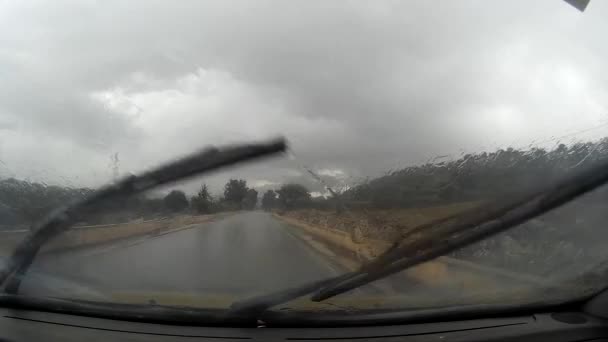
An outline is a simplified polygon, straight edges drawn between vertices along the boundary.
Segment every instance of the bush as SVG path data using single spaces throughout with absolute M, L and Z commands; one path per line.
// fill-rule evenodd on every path
M 173 190 L 166 196 L 163 201 L 166 208 L 171 212 L 180 212 L 187 208 L 189 205 L 188 201 L 184 192 L 177 190 Z

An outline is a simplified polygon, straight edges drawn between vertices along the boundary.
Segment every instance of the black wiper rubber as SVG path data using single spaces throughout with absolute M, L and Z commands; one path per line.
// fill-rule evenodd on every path
M 125 320 L 150 323 L 148 322 L 185 325 L 226 326 L 238 326 L 255 327 L 257 323 L 257 317 L 231 314 L 225 309 L 205 309 L 201 308 L 168 306 L 153 304 L 131 304 L 100 302 L 71 299 L 0 294 L 0 306 L 21 309 L 42 311 L 119 320 Z
M 43 244 L 68 229 L 82 218 L 82 212 L 94 208 L 102 203 L 134 195 L 161 185 L 212 171 L 239 163 L 286 151 L 287 145 L 285 139 L 281 138 L 273 140 L 257 143 L 228 146 L 220 148 L 209 148 L 144 173 L 138 176 L 130 176 L 116 183 L 101 188 L 88 196 L 83 200 L 56 211 L 34 227 L 30 232 L 17 246 L 12 254 L 7 260 L 5 267 L 0 272 L 0 286 L 4 285 L 4 293 L 17 293 L 22 277 L 30 266 Z
M 415 266 L 509 229 L 558 207 L 588 192 L 608 183 L 608 160 L 596 165 L 544 188 L 529 192 L 501 205 L 491 204 L 472 209 L 466 213 L 438 220 L 414 229 L 395 242 L 391 248 L 358 270 L 336 277 L 308 283 L 298 287 L 252 298 L 235 303 L 231 308 L 239 312 L 259 313 L 270 308 L 309 294 L 314 293 L 310 300 L 321 301 Z
M 335 281 L 349 277 L 351 273 L 347 273 L 340 276 L 312 282 L 292 288 L 276 292 L 266 295 L 257 296 L 252 298 L 242 300 L 232 303 L 230 310 L 231 314 L 253 315 L 257 315 L 265 311 L 271 307 L 287 302 L 314 292 L 323 287 Z

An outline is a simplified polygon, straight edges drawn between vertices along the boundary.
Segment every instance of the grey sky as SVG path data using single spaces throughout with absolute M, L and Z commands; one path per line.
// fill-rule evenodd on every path
M 265 189 L 285 180 L 306 178 L 302 164 L 321 172 L 329 182 L 345 183 L 445 154 L 457 157 L 462 151 L 491 150 L 507 146 L 527 146 L 535 141 L 551 145 L 559 136 L 597 127 L 573 138 L 594 139 L 606 136 L 608 117 L 608 47 L 603 36 L 608 30 L 608 2 L 594 0 L 582 14 L 560 0 L 524 1 L 422 1 L 53 1 L 0 3 L 0 177 L 10 176 L 61 184 L 95 186 L 111 179 L 110 155 L 119 152 L 121 173 L 135 172 L 212 143 L 238 142 L 282 134 L 290 140 L 294 157 L 212 175 L 208 182 L 217 190 L 228 176 L 241 176 Z

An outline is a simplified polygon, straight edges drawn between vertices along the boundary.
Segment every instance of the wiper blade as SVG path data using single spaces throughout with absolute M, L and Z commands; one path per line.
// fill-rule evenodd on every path
M 347 273 L 340 276 L 312 282 L 292 288 L 279 291 L 266 295 L 257 296 L 252 298 L 237 301 L 231 304 L 230 311 L 233 314 L 254 315 L 258 315 L 263 312 L 274 306 L 288 302 L 292 300 L 314 292 L 321 288 L 339 280 L 346 279 L 352 274 Z
M 352 273 L 348 279 L 340 279 L 327 286 L 320 289 L 310 298 L 314 301 L 321 301 L 362 286 L 372 282 L 431 260 L 515 227 L 531 219 L 539 216 L 607 183 L 608 183 L 608 161 L 588 169 L 565 179 L 545 189 L 524 195 L 503 205 L 488 205 L 473 209 L 469 212 L 430 226 L 422 232 L 416 232 L 425 236 L 413 239 L 411 234 L 373 262 Z
M 239 163 L 286 151 L 287 143 L 283 138 L 258 143 L 229 146 L 218 148 L 209 148 L 144 173 L 138 176 L 130 176 L 116 183 L 101 188 L 82 200 L 57 211 L 48 216 L 45 220 L 33 227 L 32 231 L 21 241 L 7 261 L 4 269 L 0 270 L 0 286 L 5 285 L 4 289 L 6 293 L 17 293 L 23 275 L 31 265 L 42 245 L 61 233 L 67 230 L 82 217 L 82 213 L 109 201 L 134 195 L 161 185 L 212 171 Z
M 145 322 L 167 323 L 184 325 L 227 326 L 256 326 L 258 318 L 230 313 L 225 309 L 210 309 L 170 306 L 153 304 L 134 304 L 101 302 L 71 299 L 14 295 L 0 294 L 0 306 L 21 309 L 43 311 L 112 319 Z
M 439 220 L 412 230 L 395 242 L 391 248 L 358 270 L 336 277 L 308 283 L 298 287 L 236 302 L 232 305 L 232 309 L 238 312 L 260 312 L 314 292 L 310 300 L 322 301 L 415 266 L 509 229 L 567 203 L 588 192 L 608 183 L 608 160 L 598 165 L 575 174 L 540 190 L 529 192 L 501 205 L 490 204 L 476 208 L 466 213 Z

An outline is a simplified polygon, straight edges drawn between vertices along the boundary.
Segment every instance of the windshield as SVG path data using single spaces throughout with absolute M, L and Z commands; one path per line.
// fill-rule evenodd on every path
M 272 312 L 341 312 L 349 315 L 489 306 L 549 305 L 582 299 L 606 288 L 605 205 L 608 194 L 603 186 L 504 231 L 409 268 L 384 274 L 328 296 L 338 277 L 370 266 L 378 269 L 398 244 L 428 240 L 425 246 L 440 247 L 453 241 L 437 236 L 437 224 L 450 224 L 451 219 L 492 213 L 493 208 L 601 165 L 608 160 L 607 49 L 602 36 L 607 28 L 608 3 L 594 0 L 582 11 L 561 0 L 531 2 L 522 0 L 505 2 L 447 1 L 237 2 L 114 2 L 4 3 L 0 5 L 0 249 L 4 295 L 114 303 L 230 310 L 250 300 L 319 281 L 334 280 L 296 296 L 267 306 Z M 203 167 L 176 164 L 179 177 L 145 172 L 200 150 Z M 259 155 L 239 156 L 239 145 L 279 136 L 287 138 L 288 149 L 280 142 Z M 32 262 L 25 262 L 23 250 L 37 230 L 55 231 L 32 255 Z M 116 192 L 90 205 L 69 205 L 98 197 L 99 191 Z M 67 217 L 64 228 L 51 227 L 48 217 Z M 419 250 L 400 250 L 414 259 Z M 68 206 L 65 216 L 52 213 Z M 227 151 L 233 156 L 215 163 Z

